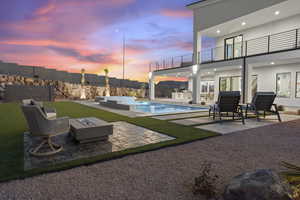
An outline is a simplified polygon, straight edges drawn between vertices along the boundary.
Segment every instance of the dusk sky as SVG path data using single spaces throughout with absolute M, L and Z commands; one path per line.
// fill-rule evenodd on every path
M 122 36 L 124 32 L 126 39 L 126 66 L 125 77 L 134 80 L 147 81 L 149 61 L 164 57 L 192 53 L 192 13 L 184 6 L 196 0 L 75 0 L 3 0 L 0 9 L 0 60 L 7 62 L 14 62 L 19 64 L 43 66 L 74 72 L 79 72 L 82 67 L 89 73 L 103 74 L 103 69 L 107 67 L 110 71 L 110 76 L 122 78 Z

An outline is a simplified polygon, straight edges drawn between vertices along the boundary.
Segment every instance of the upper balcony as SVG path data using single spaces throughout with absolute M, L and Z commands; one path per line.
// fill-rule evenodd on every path
M 246 57 L 261 55 L 275 53 L 284 51 L 288 51 L 295 50 L 300 48 L 300 28 L 291 30 L 275 34 L 269 35 L 249 40 L 236 43 L 236 42 L 229 43 L 225 45 L 212 48 L 205 48 L 198 52 L 197 55 L 192 54 L 186 55 L 167 58 L 154 62 L 150 63 L 149 67 L 149 71 L 165 70 L 171 68 L 186 67 L 197 64 L 203 64 L 223 61 L 243 58 Z

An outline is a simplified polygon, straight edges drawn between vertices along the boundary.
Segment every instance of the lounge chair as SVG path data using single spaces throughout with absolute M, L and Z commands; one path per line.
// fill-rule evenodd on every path
M 279 122 L 281 122 L 282 121 L 279 113 L 278 108 L 276 104 L 274 104 L 274 101 L 276 97 L 276 94 L 273 92 L 257 92 L 254 96 L 252 100 L 252 102 L 247 104 L 245 110 L 245 117 L 248 118 L 248 113 L 251 112 L 255 115 L 258 121 L 260 120 L 259 116 L 261 111 L 262 112 L 265 119 L 267 113 L 277 115 Z
M 243 124 L 245 124 L 243 113 L 240 105 L 239 104 L 241 96 L 239 91 L 232 91 L 230 92 L 220 92 L 218 98 L 218 102 L 217 100 L 216 104 L 210 106 L 209 112 L 209 116 L 211 116 L 212 114 L 214 121 L 217 115 L 218 115 L 220 120 L 222 120 L 222 116 L 229 116 L 229 113 L 232 113 L 232 119 L 235 120 L 235 116 L 239 117 L 236 119 L 241 119 Z
M 36 156 L 47 156 L 55 154 L 62 151 L 63 147 L 52 142 L 51 137 L 61 134 L 69 132 L 70 127 L 69 122 L 69 117 L 58 118 L 54 118 L 48 119 L 45 113 L 39 105 L 35 104 L 34 105 L 30 104 L 25 104 L 21 106 L 21 107 L 29 127 L 29 130 L 32 135 L 38 137 L 42 137 L 43 139 L 39 145 L 29 151 L 30 154 Z M 40 151 L 46 145 L 50 146 L 50 151 Z

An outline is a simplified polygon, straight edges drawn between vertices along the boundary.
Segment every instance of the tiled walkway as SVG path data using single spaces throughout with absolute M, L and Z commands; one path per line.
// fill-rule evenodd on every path
M 229 121 L 220 123 L 220 122 L 215 123 L 211 124 L 196 126 L 196 128 L 207 130 L 222 134 L 226 134 L 233 133 L 239 131 L 256 128 L 270 125 L 274 124 L 279 123 L 276 116 L 269 116 L 265 119 L 262 118 L 259 122 L 255 118 L 247 119 L 245 121 L 245 125 L 243 125 L 241 121 Z M 282 114 L 281 117 L 283 122 L 286 122 L 295 120 L 300 119 L 300 116 L 294 115 L 288 115 Z
M 197 113 L 193 113 L 179 114 L 169 115 L 157 116 L 151 118 L 162 120 L 172 120 L 186 118 L 197 117 L 208 116 L 208 112 L 195 112 Z
M 203 124 L 215 123 L 215 122 L 211 117 L 210 119 L 207 115 L 207 117 L 191 118 L 184 119 L 171 121 L 171 122 L 182 125 L 189 126 Z

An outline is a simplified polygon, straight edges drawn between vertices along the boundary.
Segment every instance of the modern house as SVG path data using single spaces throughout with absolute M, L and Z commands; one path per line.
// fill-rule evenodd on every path
M 300 0 L 204 0 L 187 5 L 187 8 L 192 10 L 194 14 L 194 46 L 193 55 L 169 58 L 164 59 L 160 61 L 150 65 L 149 81 L 150 89 L 150 99 L 155 99 L 154 84 L 155 78 L 159 76 L 182 77 L 188 78 L 189 82 L 189 89 L 193 94 L 193 103 L 205 102 L 210 103 L 217 99 L 219 91 L 241 91 L 243 102 L 250 102 L 255 91 L 273 91 L 277 93 L 276 104 L 288 106 L 300 106 Z

